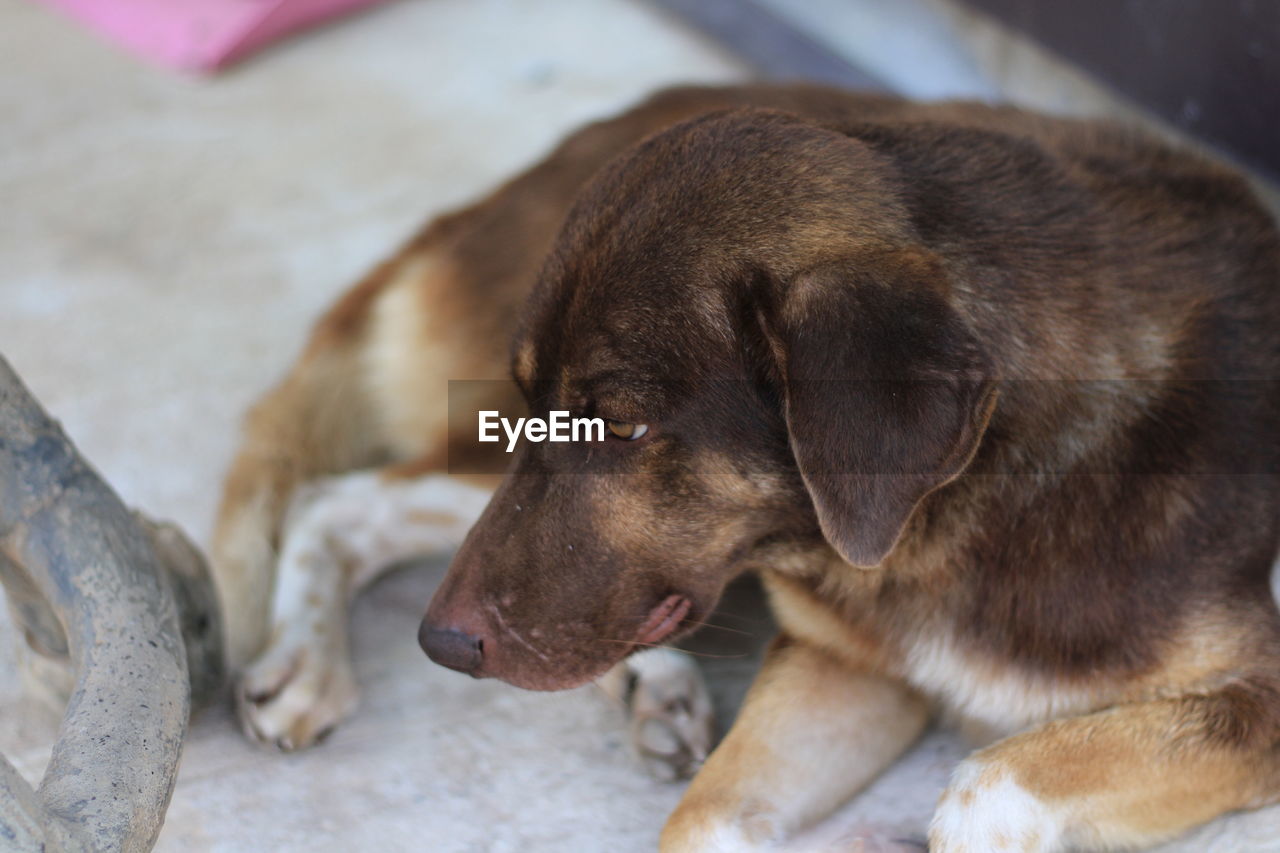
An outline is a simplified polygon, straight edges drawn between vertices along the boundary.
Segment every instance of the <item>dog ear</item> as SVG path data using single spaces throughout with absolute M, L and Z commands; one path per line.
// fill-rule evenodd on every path
M 894 547 L 914 509 L 926 495 L 958 476 L 974 456 L 996 402 L 991 365 L 969 329 L 948 302 L 944 274 L 936 260 L 917 252 L 894 252 L 855 262 L 812 270 L 795 277 L 784 299 L 777 332 L 785 390 L 785 413 L 792 449 L 826 539 L 854 566 L 878 566 Z

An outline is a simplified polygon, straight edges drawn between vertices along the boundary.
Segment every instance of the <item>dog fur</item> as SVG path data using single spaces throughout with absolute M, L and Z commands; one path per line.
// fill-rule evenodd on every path
M 782 629 L 734 727 L 698 773 L 661 837 L 665 851 L 748 849 L 785 837 L 848 799 L 914 742 L 935 710 L 998 739 L 963 762 L 939 804 L 930 835 L 931 851 L 1099 849 L 1152 844 L 1222 813 L 1280 799 L 1280 618 L 1268 583 L 1280 536 L 1280 243 L 1273 222 L 1232 170 L 1117 127 L 970 104 L 924 105 L 815 87 L 674 89 L 617 118 L 579 130 L 545 160 L 477 205 L 433 223 L 329 311 L 292 374 L 253 411 L 224 495 L 214 553 L 237 664 L 249 663 L 238 698 L 248 732 L 288 748 L 311 744 L 353 705 L 343 621 L 346 599 L 384 564 L 427 548 L 453 546 L 476 518 L 423 622 L 423 647 L 441 663 L 536 690 L 624 680 L 636 648 L 674 636 L 704 618 L 734 575 L 759 571 Z M 448 379 L 473 379 L 463 406 L 545 415 L 552 408 L 650 427 L 641 439 L 594 446 L 523 444 L 505 478 L 456 476 L 490 465 L 469 421 L 445 412 Z M 684 665 L 679 701 L 651 702 L 673 774 L 697 765 L 710 739 L 701 686 Z

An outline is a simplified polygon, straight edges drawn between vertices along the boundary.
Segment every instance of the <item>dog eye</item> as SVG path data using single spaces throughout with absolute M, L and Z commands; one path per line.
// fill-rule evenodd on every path
M 646 434 L 648 430 L 648 426 L 643 424 L 636 424 L 607 420 L 606 424 L 610 432 L 618 438 L 630 441 L 635 440 Z

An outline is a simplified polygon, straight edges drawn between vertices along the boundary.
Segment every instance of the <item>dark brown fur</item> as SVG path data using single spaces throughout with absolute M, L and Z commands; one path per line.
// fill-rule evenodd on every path
M 532 415 L 559 409 L 651 427 L 642 440 L 598 445 L 526 444 L 460 551 L 424 622 L 424 632 L 483 641 L 472 672 L 539 689 L 566 688 L 594 678 L 631 651 L 656 606 L 679 595 L 691 604 L 678 629 L 701 622 L 730 578 L 748 569 L 763 572 L 787 639 L 770 659 L 754 708 L 701 773 L 664 837 L 671 849 L 692 849 L 703 826 L 732 823 L 734 796 L 770 768 L 746 764 L 760 740 L 781 751 L 787 732 L 767 685 L 804 683 L 800 673 L 853 672 L 903 718 L 900 749 L 917 733 L 916 690 L 982 723 L 1032 729 L 973 756 L 985 770 L 952 800 L 969 802 L 1006 773 L 1046 804 L 1114 789 L 1163 801 L 1091 816 L 1082 843 L 1147 841 L 1218 813 L 1278 796 L 1280 620 L 1267 583 L 1280 538 L 1280 248 L 1274 223 L 1232 170 L 1110 124 L 1055 119 L 973 104 L 925 105 L 806 86 L 676 90 L 572 136 L 544 162 L 471 209 L 436 222 L 320 325 L 311 359 L 367 336 L 381 288 L 423 257 L 446 261 L 416 283 L 434 345 L 421 362 L 421 393 L 443 401 L 446 378 L 496 378 L 508 336 L 517 329 L 512 371 Z M 411 464 L 392 473 L 418 475 L 472 455 L 465 430 L 424 430 L 411 436 L 380 434 L 362 445 Z M 224 521 L 251 487 L 263 466 L 242 460 Z M 475 404 L 516 415 L 519 404 L 499 391 Z M 1112 745 L 1130 745 L 1123 764 L 1098 772 Z M 813 706 L 848 701 L 836 688 L 814 692 Z M 289 469 L 294 481 L 318 473 L 316 456 Z M 1226 792 L 1186 809 L 1199 784 Z M 940 828 L 939 850 L 968 849 Z
M 891 529 L 863 554 L 870 514 L 888 512 L 890 529 L 915 507 L 906 535 L 881 568 L 876 599 L 848 602 L 849 616 L 894 622 L 917 607 L 945 607 L 965 641 L 993 656 L 1056 675 L 1137 673 L 1152 667 L 1189 609 L 1221 604 L 1239 608 L 1242 593 L 1268 608 L 1267 579 L 1277 542 L 1275 386 L 1242 382 L 1236 394 L 1199 379 L 1270 379 L 1280 371 L 1275 332 L 1280 312 L 1276 237 L 1271 222 L 1234 173 L 1115 128 L 974 106 L 925 106 L 851 98 L 842 116 L 819 91 L 817 110 L 791 105 L 800 116 L 746 109 L 696 119 L 638 146 L 595 179 L 576 204 L 529 307 L 521 344 L 535 354 L 517 377 L 538 414 L 560 407 L 655 425 L 649 448 L 611 447 L 592 465 L 627 473 L 630 491 L 649 490 L 658 588 L 689 583 L 703 613 L 726 578 L 749 564 L 756 545 L 814 545 L 818 527 L 799 480 L 808 454 L 896 452 L 925 479 L 868 507 L 851 505 L 879 478 L 845 477 L 834 458 L 814 458 L 815 476 L 841 475 L 810 494 L 819 507 L 834 500 L 825 538 L 877 565 L 898 533 Z M 588 614 L 629 582 L 629 554 L 613 554 L 592 517 L 609 509 L 586 476 L 567 495 L 545 495 L 536 467 L 577 468 L 568 458 L 587 449 L 528 446 L 493 514 L 515 500 L 538 506 L 537 513 L 480 524 L 457 561 L 456 578 L 476 560 L 541 623 L 552 610 Z M 735 476 L 778 480 L 749 506 L 717 503 L 696 473 L 701 452 L 735 459 Z M 865 383 L 814 380 L 889 380 L 880 391 L 900 395 L 908 378 L 952 383 L 949 392 L 922 382 L 914 406 L 937 409 L 907 424 Z M 982 436 L 981 446 L 959 480 L 935 491 L 934 459 L 954 450 L 958 429 Z M 676 554 L 680 542 L 716 540 L 724 518 L 764 507 L 763 517 L 722 553 Z M 564 565 L 552 529 L 573 538 L 586 581 Z M 924 571 L 913 554 L 945 549 L 947 574 Z M 571 655 L 603 665 L 606 656 L 570 642 Z M 627 636 L 626 620 L 590 629 L 597 634 Z M 697 397 L 707 379 L 725 379 L 712 400 Z M 518 560 L 486 553 L 489 534 Z M 987 425 L 988 389 L 1000 394 Z M 607 389 L 586 379 L 607 370 Z M 977 395 L 959 407 L 948 394 Z M 823 397 L 845 386 L 850 399 Z

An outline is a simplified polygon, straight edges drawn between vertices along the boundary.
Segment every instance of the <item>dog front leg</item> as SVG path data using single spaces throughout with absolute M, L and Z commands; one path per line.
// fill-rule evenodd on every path
M 441 474 L 407 478 L 394 470 L 357 472 L 316 482 L 300 489 L 287 519 L 272 609 L 271 637 L 264 653 L 246 669 L 236 691 L 237 711 L 247 736 L 288 751 L 310 746 L 353 711 L 358 695 L 350 660 L 347 611 L 354 595 L 387 567 L 407 559 L 456 547 L 489 500 L 489 492 Z
M 834 810 L 873 779 L 917 739 L 927 723 L 927 704 L 902 684 L 882 676 L 854 670 L 817 649 L 784 636 L 775 641 L 733 727 L 696 777 L 662 832 L 660 848 L 665 853 L 752 850 L 780 840 Z
M 960 764 L 940 800 L 930 830 L 930 853 L 983 853 L 994 850 L 1033 853 L 1067 850 L 1106 850 L 1147 847 L 1231 810 L 1260 806 L 1280 798 L 1279 715 L 1275 712 L 1276 684 L 1240 679 L 1239 683 L 1216 692 L 1121 706 L 1084 716 L 1051 722 L 978 751 Z

